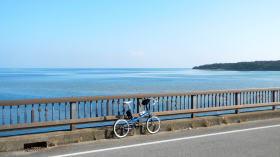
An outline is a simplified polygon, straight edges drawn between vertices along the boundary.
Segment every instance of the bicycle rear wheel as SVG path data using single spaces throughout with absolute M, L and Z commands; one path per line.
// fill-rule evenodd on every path
M 114 134 L 117 136 L 115 137 L 121 138 L 126 137 L 129 132 L 129 123 L 124 119 L 120 119 L 116 121 L 114 125 Z
M 157 133 L 160 129 L 160 119 L 158 117 L 154 116 L 151 117 L 147 120 L 146 125 L 148 132 L 152 134 Z

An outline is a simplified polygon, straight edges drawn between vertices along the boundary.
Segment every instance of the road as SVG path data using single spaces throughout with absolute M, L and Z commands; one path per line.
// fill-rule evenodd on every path
M 90 157 L 140 157 L 280 157 L 280 119 L 276 119 L 272 120 L 268 120 L 251 122 L 246 122 L 239 124 L 233 124 L 188 130 L 184 130 L 172 132 L 164 132 L 153 135 L 134 136 L 122 139 L 117 139 L 103 140 L 62 146 L 35 152 L 19 152 L 1 153 L 0 156 L 6 157 L 11 156 L 34 157 L 52 156 L 61 157 L 75 156 Z

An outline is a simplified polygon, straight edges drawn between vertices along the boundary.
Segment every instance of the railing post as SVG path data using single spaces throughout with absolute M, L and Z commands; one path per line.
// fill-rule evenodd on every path
M 110 116 L 110 100 L 107 100 L 106 107 L 106 111 L 107 109 L 106 113 L 107 115 L 105 116 Z
M 124 101 L 125 101 L 124 99 L 122 106 L 123 110 L 122 111 L 123 117 L 125 117 L 125 106 Z
M 142 102 L 142 98 L 137 98 L 137 113 L 140 113 L 142 110 L 141 106 Z
M 142 98 L 137 98 L 137 113 L 140 113 L 142 110 L 141 103 L 142 105 Z M 139 122 L 139 126 L 143 125 L 142 124 L 142 119 L 140 119 Z
M 74 102 L 70 102 L 70 120 L 72 120 L 76 119 L 76 103 Z M 71 131 L 76 130 L 76 125 L 74 124 L 70 124 L 70 129 Z
M 275 96 L 276 92 L 277 91 L 271 91 L 271 102 L 276 102 L 276 94 Z M 275 104 L 272 108 L 274 110 L 276 110 L 277 109 Z
M 101 116 L 105 116 L 103 117 L 107 116 L 105 114 L 105 104 L 106 106 L 105 101 L 104 99 L 102 102 L 101 100 Z
M 241 105 L 241 93 L 235 93 L 235 105 Z M 240 109 L 236 109 L 235 112 L 237 114 L 241 113 L 240 112 Z
M 196 109 L 197 107 L 197 96 L 195 95 L 191 95 L 191 109 Z M 195 113 L 192 113 L 191 116 L 191 118 L 195 118 L 196 117 Z
M 169 102 L 170 99 L 168 95 L 167 98 L 166 103 L 167 107 L 167 111 L 170 111 L 170 100 Z
M 35 120 L 34 106 L 34 104 L 32 104 L 31 117 L 31 122 L 32 124 Z M 11 115 L 11 114 L 10 113 L 10 115 Z
M 276 91 L 271 91 L 271 102 L 276 102 L 275 97 L 276 99 L 275 95 Z
M 45 120 L 47 123 L 48 119 L 48 105 L 46 103 L 45 110 Z
M 12 110 L 12 106 L 10 106 L 10 111 L 9 109 L 10 113 L 10 125 L 14 124 L 13 123 Z M 34 122 L 34 121 L 30 121 L 33 122 Z M 34 120 L 34 116 L 33 119 Z M 33 107 L 32 106 L 32 108 L 33 108 Z M 34 112 L 34 111 L 33 110 L 33 112 Z

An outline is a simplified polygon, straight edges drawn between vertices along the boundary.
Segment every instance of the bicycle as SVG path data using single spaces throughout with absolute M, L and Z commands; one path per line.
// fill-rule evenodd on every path
M 126 137 L 128 134 L 130 129 L 132 129 L 132 127 L 130 126 L 139 127 L 139 120 L 145 117 L 149 117 L 148 118 L 146 122 L 146 128 L 149 133 L 153 134 L 157 133 L 160 129 L 160 120 L 159 118 L 155 116 L 151 116 L 150 108 L 151 108 L 151 101 L 153 101 L 153 103 L 152 105 L 155 105 L 157 101 L 156 99 L 152 98 L 147 98 L 149 99 L 145 99 L 142 101 L 142 105 L 146 106 L 146 112 L 145 110 L 139 113 L 139 117 L 135 118 L 132 113 L 130 103 L 131 105 L 132 101 L 122 102 L 125 103 L 123 104 L 128 106 L 128 110 L 126 112 L 127 116 L 129 120 L 124 119 L 120 119 L 115 122 L 113 130 L 116 137 L 121 138 Z M 149 109 L 148 107 L 149 104 Z

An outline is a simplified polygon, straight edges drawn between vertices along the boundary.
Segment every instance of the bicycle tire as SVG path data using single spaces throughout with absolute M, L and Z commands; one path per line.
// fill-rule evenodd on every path
M 157 133 L 160 129 L 160 119 L 158 117 L 154 116 L 153 116 L 149 118 L 148 119 L 146 123 L 146 127 L 149 133 L 153 134 Z
M 126 122 L 128 121 L 124 119 L 120 119 L 116 121 L 114 125 L 114 128 L 113 128 L 115 136 L 119 138 L 122 138 L 127 136 L 129 132 L 130 127 L 128 122 Z

